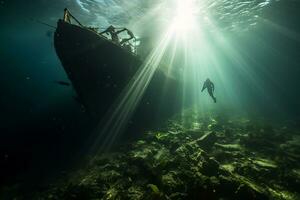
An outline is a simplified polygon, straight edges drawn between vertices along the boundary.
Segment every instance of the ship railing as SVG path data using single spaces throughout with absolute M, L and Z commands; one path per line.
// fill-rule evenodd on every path
M 70 12 L 66 7 L 64 10 L 64 12 L 63 21 L 68 23 L 72 24 L 71 18 L 72 19 L 76 22 L 76 23 L 82 27 L 84 27 Z
M 98 29 L 97 27 L 87 27 L 81 24 L 78 19 L 75 18 L 66 7 L 64 10 L 63 21 L 68 23 L 72 24 L 72 20 L 73 20 L 80 26 L 84 28 L 86 28 L 98 34 L 99 35 L 104 38 L 107 39 L 107 38 L 100 34 L 99 34 Z M 138 50 L 137 40 L 136 38 L 132 38 L 132 39 L 128 41 L 122 45 L 119 43 L 113 43 L 119 46 L 124 49 L 129 51 L 135 55 L 137 55 L 137 48 Z M 111 42 L 110 39 L 109 41 Z

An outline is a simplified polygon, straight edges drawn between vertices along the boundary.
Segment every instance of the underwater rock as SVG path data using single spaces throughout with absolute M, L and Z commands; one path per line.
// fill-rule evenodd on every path
M 130 199 L 143 200 L 144 198 L 144 193 L 145 193 L 143 188 L 139 186 L 135 185 L 134 185 L 130 187 L 129 187 L 127 191 L 127 195 L 128 199 Z
M 154 156 L 154 160 L 152 166 L 153 170 L 158 170 L 160 171 L 167 168 L 168 169 L 171 164 L 172 166 L 174 159 L 170 153 L 170 152 L 167 148 L 163 147 L 161 147 Z
M 106 171 L 99 172 L 99 179 L 101 179 L 101 181 L 108 182 L 113 182 L 119 179 L 120 177 L 121 179 L 121 174 L 118 172 L 114 170 L 104 170 Z
M 208 130 L 215 131 L 221 131 L 223 128 L 223 126 L 219 123 L 216 122 L 208 125 Z
M 155 150 L 156 150 L 155 148 L 151 146 L 147 146 L 147 148 L 143 148 L 131 151 L 130 154 L 130 158 L 133 160 L 140 160 L 142 161 L 148 159 L 153 156 Z
M 275 144 L 270 140 L 265 137 L 262 136 L 258 133 L 249 133 L 247 137 L 241 139 L 241 144 L 242 144 L 248 148 L 258 149 L 256 148 L 259 147 L 264 147 L 260 150 L 264 150 L 266 151 L 270 150 L 271 151 L 276 148 L 276 144 Z
M 215 146 L 222 149 L 226 151 L 240 151 L 242 147 L 238 144 L 222 144 L 216 143 Z
M 238 189 L 237 189 L 235 193 L 236 193 L 236 199 L 250 200 L 255 199 L 266 200 L 270 199 L 263 193 L 265 192 L 260 191 L 255 188 L 251 187 L 248 186 L 250 185 L 246 185 L 242 184 L 243 185 L 240 185 Z
M 170 171 L 161 176 L 161 182 L 163 186 L 168 193 L 172 193 L 178 191 L 179 191 L 184 187 L 184 183 L 181 180 L 178 173 L 175 171 Z
M 289 172 L 285 175 L 285 179 L 287 184 L 286 186 L 292 190 L 294 192 L 298 192 L 300 187 L 300 169 L 295 169 Z
M 172 193 L 171 196 L 170 194 L 168 198 L 172 200 L 177 200 L 186 199 L 187 195 L 187 193 L 174 192 L 176 193 Z
M 221 175 L 219 178 L 220 183 L 218 187 L 216 188 L 218 192 L 219 192 L 230 199 L 242 199 L 240 200 L 246 199 L 250 199 L 248 200 L 255 199 L 269 199 L 267 195 L 264 192 L 264 190 L 255 184 L 241 176 L 234 175 L 234 176 L 228 176 Z
M 208 132 L 204 134 L 201 138 L 197 139 L 196 141 L 199 146 L 205 150 L 209 150 L 212 146 L 217 140 L 217 137 L 215 132 L 213 130 L 212 132 Z
M 210 157 L 209 159 L 202 163 L 201 164 L 201 169 L 200 171 L 205 175 L 210 176 L 214 176 L 218 174 L 219 170 L 219 164 L 214 158 Z
M 261 159 L 257 159 L 253 160 L 253 163 L 260 166 L 261 167 L 265 168 L 274 169 L 278 167 L 273 161 L 267 159 L 259 158 Z
M 166 200 L 166 199 L 163 193 L 161 192 L 160 191 L 158 187 L 157 186 L 157 185 L 152 184 L 148 184 L 147 186 L 148 190 L 146 194 L 147 195 L 144 195 L 143 199 L 148 200 Z

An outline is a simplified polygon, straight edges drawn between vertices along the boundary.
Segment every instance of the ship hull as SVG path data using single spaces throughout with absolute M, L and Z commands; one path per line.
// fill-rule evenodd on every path
M 129 80 L 134 74 L 138 68 L 141 62 L 136 56 L 92 31 L 75 25 L 70 24 L 60 20 L 54 37 L 54 43 L 57 54 L 60 59 L 62 64 L 78 95 L 79 99 L 86 108 L 89 114 L 94 118 L 98 118 L 103 115 L 111 103 L 119 94 Z

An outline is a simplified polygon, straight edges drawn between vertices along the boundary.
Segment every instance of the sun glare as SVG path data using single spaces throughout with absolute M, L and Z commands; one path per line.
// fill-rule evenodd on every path
M 177 32 L 187 32 L 192 30 L 196 25 L 196 13 L 195 8 L 196 8 L 194 0 L 187 0 L 183 1 L 179 0 L 177 2 L 176 12 L 175 10 L 175 16 L 172 23 L 172 28 Z

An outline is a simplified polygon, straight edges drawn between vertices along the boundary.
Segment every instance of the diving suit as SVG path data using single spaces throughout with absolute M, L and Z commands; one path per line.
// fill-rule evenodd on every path
M 118 44 L 120 43 L 118 34 L 128 29 L 125 28 L 118 31 L 117 32 L 115 27 L 111 25 L 112 26 L 110 26 L 104 31 L 100 33 L 101 35 L 105 33 L 108 34 L 108 32 L 111 36 L 112 41 Z
M 216 97 L 214 97 L 213 93 L 215 88 L 213 82 L 209 81 L 211 80 L 207 78 L 208 79 L 204 82 L 201 92 L 203 92 L 207 87 L 207 90 L 210 96 L 211 96 L 215 103 L 216 103 Z

